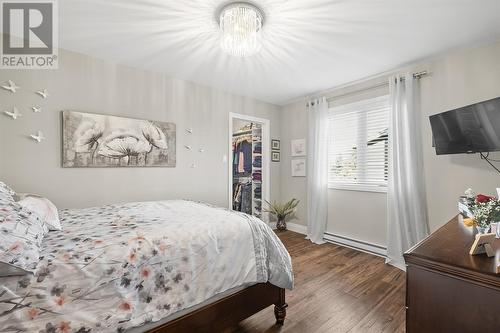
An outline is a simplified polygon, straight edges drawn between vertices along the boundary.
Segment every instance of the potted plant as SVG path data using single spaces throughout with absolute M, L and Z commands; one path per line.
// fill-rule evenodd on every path
M 294 198 L 287 202 L 282 204 L 275 202 L 271 203 L 267 201 L 266 202 L 269 208 L 263 210 L 275 216 L 278 220 L 276 225 L 278 230 L 287 230 L 286 223 L 286 217 L 295 212 L 296 208 L 300 201 Z

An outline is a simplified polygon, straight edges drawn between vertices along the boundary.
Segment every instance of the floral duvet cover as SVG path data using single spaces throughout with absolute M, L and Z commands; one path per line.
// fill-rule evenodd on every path
M 283 245 L 268 226 L 258 218 L 190 201 L 162 201 L 107 206 L 85 209 L 60 211 L 63 231 L 50 232 L 43 240 L 42 257 L 33 275 L 0 278 L 0 332 L 38 332 L 42 333 L 71 332 L 119 332 L 164 318 L 176 312 L 193 306 L 229 289 L 251 283 L 270 282 L 279 287 L 292 289 L 293 281 L 290 257 Z

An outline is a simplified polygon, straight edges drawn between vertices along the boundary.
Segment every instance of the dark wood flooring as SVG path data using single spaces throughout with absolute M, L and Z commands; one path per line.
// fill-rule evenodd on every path
M 384 259 L 333 244 L 314 245 L 303 237 L 305 236 L 289 231 L 277 233 L 292 256 L 295 279 L 295 287 L 293 291 L 287 291 L 286 296 L 289 305 L 284 326 L 280 328 L 274 325 L 275 320 L 272 306 L 242 322 L 234 331 L 239 333 L 276 332 L 295 332 L 299 333 L 318 332 L 405 332 L 405 273 L 391 266 L 385 265 Z

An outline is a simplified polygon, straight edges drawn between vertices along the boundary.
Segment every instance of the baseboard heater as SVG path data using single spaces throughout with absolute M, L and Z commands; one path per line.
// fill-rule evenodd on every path
M 329 232 L 325 232 L 324 236 L 324 240 L 328 242 L 347 247 L 364 252 L 385 258 L 387 254 L 387 248 L 383 246 L 355 239 L 340 235 L 337 235 Z

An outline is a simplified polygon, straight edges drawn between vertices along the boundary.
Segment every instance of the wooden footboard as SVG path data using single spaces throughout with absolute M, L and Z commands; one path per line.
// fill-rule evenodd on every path
M 148 331 L 148 333 L 207 332 L 220 332 L 228 328 L 235 326 L 241 321 L 249 317 L 274 303 L 275 307 L 276 325 L 283 325 L 286 315 L 285 290 L 277 287 L 269 283 L 260 283 L 252 286 L 230 295 L 162 325 Z

